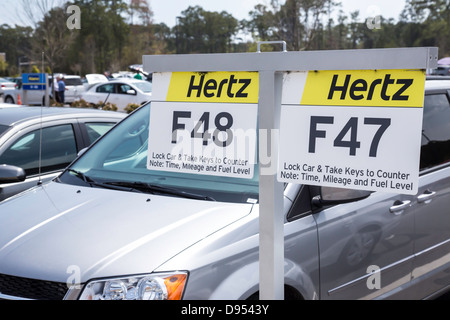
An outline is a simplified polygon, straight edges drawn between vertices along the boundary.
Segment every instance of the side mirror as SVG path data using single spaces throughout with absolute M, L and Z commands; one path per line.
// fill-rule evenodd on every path
M 0 166 L 0 184 L 5 183 L 9 183 L 20 182 L 24 181 L 26 177 L 24 169 L 15 166 L 3 164 L 1 165 Z
M 129 91 L 128 89 L 126 93 L 130 95 L 136 95 L 136 91 L 134 89 L 130 89 Z
M 328 205 L 333 205 L 361 200 L 369 196 L 372 192 L 371 191 L 348 189 L 344 188 L 326 187 L 319 187 L 318 190 L 312 200 L 313 205 L 318 207 L 322 207 Z

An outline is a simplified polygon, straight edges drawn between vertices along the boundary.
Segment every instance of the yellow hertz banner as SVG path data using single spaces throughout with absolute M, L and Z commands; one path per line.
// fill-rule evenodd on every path
M 172 72 L 167 94 L 166 101 L 191 102 L 212 102 L 216 103 L 220 102 L 229 103 L 257 103 L 259 92 L 259 76 L 258 72 Z
M 378 106 L 401 107 L 423 107 L 425 75 L 425 72 L 421 70 L 340 70 L 336 71 L 309 71 L 307 77 L 301 101 L 301 105 L 349 106 Z

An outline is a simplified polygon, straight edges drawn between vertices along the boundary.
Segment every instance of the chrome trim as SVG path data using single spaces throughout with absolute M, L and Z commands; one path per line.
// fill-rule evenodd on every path
M 10 300 L 34 300 L 34 299 L 19 297 L 3 294 L 0 292 L 0 301 L 1 299 Z
M 81 285 L 73 285 L 69 287 L 63 299 L 64 300 L 77 300 L 84 288 L 84 283 L 83 285 L 79 284 Z
M 415 258 L 423 254 L 425 254 L 435 249 L 448 243 L 450 243 L 450 238 L 437 244 L 420 251 L 420 252 L 414 254 L 403 259 L 386 266 L 380 269 L 380 273 L 387 270 L 397 266 L 402 263 L 406 262 L 411 259 L 414 263 Z M 350 281 L 332 289 L 328 290 L 328 295 L 330 296 L 356 284 L 367 279 L 367 278 L 373 274 L 365 274 L 365 275 Z M 410 273 L 411 279 L 419 277 L 415 273 L 417 268 L 414 266 Z
M 328 290 L 328 295 L 330 296 L 356 284 L 367 279 L 368 278 L 374 274 L 370 273 L 367 273 L 367 274 L 343 284 L 335 288 Z M 386 270 L 398 267 L 401 264 L 409 261 L 414 259 L 414 255 L 412 255 L 405 258 L 395 262 L 380 269 L 379 273 L 385 272 Z

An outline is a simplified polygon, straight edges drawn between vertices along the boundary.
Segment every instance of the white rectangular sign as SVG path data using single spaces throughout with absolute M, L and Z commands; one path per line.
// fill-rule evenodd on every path
M 350 71 L 312 71 L 287 74 L 284 82 L 280 126 L 280 147 L 278 173 L 278 181 L 344 188 L 412 194 L 417 193 L 418 182 L 424 85 L 424 73 L 419 70 L 354 70 Z
M 147 169 L 222 176 L 226 177 L 253 178 L 256 158 L 256 136 L 258 77 L 257 73 L 249 72 L 217 72 L 203 73 L 181 72 L 154 75 L 156 89 L 155 96 L 162 100 L 152 102 L 150 114 L 149 141 L 147 164 Z

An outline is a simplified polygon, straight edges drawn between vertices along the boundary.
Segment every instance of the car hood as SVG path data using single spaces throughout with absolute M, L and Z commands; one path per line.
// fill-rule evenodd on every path
M 53 182 L 33 189 L 0 203 L 0 273 L 43 280 L 66 282 L 69 277 L 77 276 L 81 283 L 94 278 L 131 274 L 148 273 L 180 252 L 218 230 L 249 214 L 252 208 L 251 204 L 235 204 L 177 198 L 103 189 L 74 186 Z M 79 274 L 73 275 L 74 269 Z
M 104 82 L 108 82 L 108 78 L 104 75 L 100 74 L 86 74 L 85 76 L 88 83 L 92 85 L 93 84 Z

